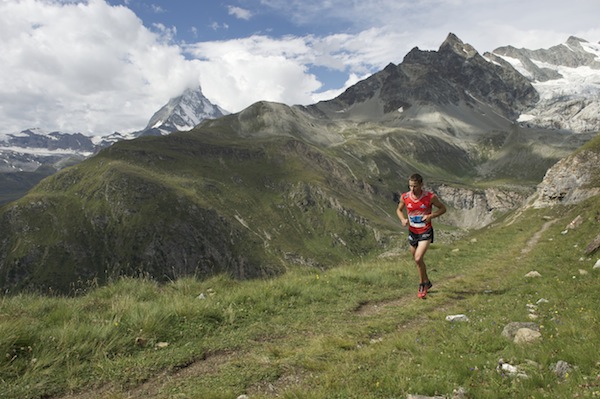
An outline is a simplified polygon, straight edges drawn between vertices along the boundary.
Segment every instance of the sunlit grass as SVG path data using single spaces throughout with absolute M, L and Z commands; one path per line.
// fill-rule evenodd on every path
M 600 230 L 597 217 L 598 202 L 590 202 L 577 207 L 558 210 L 529 210 L 514 222 L 511 218 L 450 244 L 434 244 L 427 256 L 434 288 L 426 301 L 416 298 L 416 269 L 407 253 L 387 259 L 366 259 L 326 270 L 308 267 L 293 268 L 278 278 L 237 281 L 223 275 L 204 280 L 188 278 L 161 284 L 145 279 L 121 279 L 76 298 L 39 296 L 27 294 L 0 298 L 0 377 L 5 398 L 59 397 L 67 393 L 100 389 L 104 398 L 127 398 L 134 390 L 152 392 L 152 397 L 232 398 L 245 393 L 254 398 L 280 397 L 289 398 L 391 398 L 414 394 L 451 396 L 454 389 L 463 389 L 470 398 L 535 397 L 598 397 L 600 388 L 597 378 L 600 373 L 597 346 L 600 341 L 598 273 L 591 268 L 596 259 L 583 256 L 583 249 Z M 543 334 L 540 342 L 520 347 L 501 336 L 504 326 L 511 321 L 535 321 Z M 497 370 L 499 359 L 519 367 L 528 378 L 510 376 Z M 573 366 L 567 377 L 561 380 L 550 368 L 561 359 Z M 534 245 L 527 243 L 546 222 L 556 219 Z M 565 226 L 578 215 L 582 215 L 583 225 L 564 234 Z M 444 319 L 450 314 L 466 314 L 468 323 L 450 323 Z M 543 276 L 533 279 L 524 277 L 532 269 Z

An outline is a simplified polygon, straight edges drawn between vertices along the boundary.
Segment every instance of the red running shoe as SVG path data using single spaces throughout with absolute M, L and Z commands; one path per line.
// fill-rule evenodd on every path
M 429 289 L 431 289 L 432 285 L 433 284 L 429 281 L 422 283 L 419 286 L 418 297 L 421 298 L 425 298 Z

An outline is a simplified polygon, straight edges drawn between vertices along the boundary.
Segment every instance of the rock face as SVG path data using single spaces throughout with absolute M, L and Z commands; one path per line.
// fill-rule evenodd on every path
M 452 212 L 444 216 L 447 223 L 466 228 L 480 228 L 490 223 L 500 214 L 507 212 L 524 204 L 529 195 L 533 194 L 533 190 L 519 189 L 510 190 L 505 188 L 489 188 L 477 191 L 470 189 L 454 187 L 446 185 L 440 185 L 433 190 L 445 204 L 452 207 Z
M 533 207 L 540 208 L 561 204 L 566 205 L 578 203 L 591 197 L 600 194 L 600 190 L 597 179 L 600 174 L 600 153 L 588 150 L 583 150 L 561 160 L 548 170 L 542 182 L 538 187 L 537 192 L 537 198 L 533 203 Z

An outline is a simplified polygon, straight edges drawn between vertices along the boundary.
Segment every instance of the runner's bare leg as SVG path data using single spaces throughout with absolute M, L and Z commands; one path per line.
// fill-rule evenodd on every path
M 424 283 L 429 281 L 426 265 L 424 261 L 424 256 L 432 241 L 429 240 L 425 241 L 419 241 L 417 247 L 409 246 L 414 260 L 417 265 L 420 279 L 420 283 Z

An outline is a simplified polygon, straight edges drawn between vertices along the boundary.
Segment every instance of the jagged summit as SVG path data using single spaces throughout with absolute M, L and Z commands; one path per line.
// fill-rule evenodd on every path
M 182 95 L 171 99 L 151 117 L 146 127 L 143 131 L 139 132 L 138 136 L 145 135 L 163 135 L 178 131 L 186 131 L 191 129 L 204 120 L 218 118 L 229 113 L 218 106 L 210 102 L 203 94 L 200 85 L 196 88 L 187 88 Z
M 423 51 L 415 47 L 405 57 L 400 65 L 390 64 L 382 71 L 358 83 L 333 100 L 319 103 L 315 106 L 334 119 L 369 120 L 377 120 L 396 125 L 405 125 L 412 122 L 416 125 L 431 125 L 430 115 L 446 113 L 449 107 L 457 110 L 456 118 L 474 121 L 482 112 L 494 113 L 507 120 L 515 120 L 522 111 L 532 106 L 538 99 L 537 93 L 528 80 L 507 64 L 503 65 L 486 61 L 471 45 L 463 43 L 456 35 L 450 33 L 437 51 Z M 487 109 L 481 109 L 480 104 L 486 104 Z
M 452 51 L 457 54 L 463 57 L 467 58 L 471 58 L 479 54 L 475 48 L 470 45 L 465 43 L 460 39 L 453 33 L 449 33 L 447 37 L 444 42 L 440 45 L 439 52 L 441 53 L 445 51 Z

